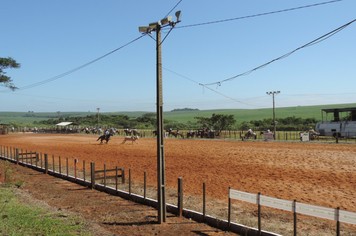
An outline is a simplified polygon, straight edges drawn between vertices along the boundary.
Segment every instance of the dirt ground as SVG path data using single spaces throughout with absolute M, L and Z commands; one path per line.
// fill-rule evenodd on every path
M 203 190 L 203 182 L 206 183 L 206 196 L 216 199 L 227 200 L 229 186 L 233 189 L 279 198 L 287 200 L 296 200 L 300 202 L 321 206 L 356 212 L 355 196 L 356 180 L 356 144 L 337 144 L 317 143 L 246 141 L 165 139 L 166 187 L 172 189 L 177 189 L 177 177 L 183 177 L 184 195 L 202 196 Z M 143 182 L 143 173 L 147 172 L 147 184 L 155 187 L 157 180 L 156 174 L 157 164 L 156 138 L 141 138 L 137 144 L 130 142 L 122 145 L 123 137 L 114 136 L 107 144 L 100 145 L 97 136 L 41 134 L 18 134 L 0 135 L 0 145 L 15 147 L 45 153 L 56 156 L 69 157 L 69 162 L 72 166 L 74 158 L 78 158 L 80 164 L 84 160 L 88 163 L 86 167 L 89 171 L 89 163 L 94 161 L 97 168 L 106 164 L 106 168 L 120 168 L 131 169 L 133 181 Z

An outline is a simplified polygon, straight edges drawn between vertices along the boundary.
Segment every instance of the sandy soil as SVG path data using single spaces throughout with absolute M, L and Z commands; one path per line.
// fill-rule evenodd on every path
M 206 182 L 207 196 L 219 199 L 228 199 L 228 188 L 254 193 L 260 193 L 264 195 L 289 200 L 294 200 L 315 205 L 334 208 L 339 207 L 344 210 L 356 212 L 355 198 L 356 176 L 356 145 L 352 144 L 299 143 L 235 141 L 215 140 L 197 140 L 165 139 L 166 184 L 168 188 L 177 189 L 177 177 L 182 177 L 184 182 L 184 195 L 202 195 L 202 184 Z M 100 145 L 96 136 L 74 135 L 18 134 L 0 135 L 0 145 L 15 147 L 49 154 L 69 158 L 72 166 L 74 158 L 78 158 L 80 164 L 84 159 L 89 167 L 89 163 L 94 161 L 97 169 L 106 164 L 107 169 L 118 167 L 132 170 L 132 179 L 143 183 L 143 172 L 147 172 L 147 181 L 149 185 L 156 186 L 156 158 L 156 139 L 142 138 L 137 142 L 140 144 L 131 143 L 121 144 L 123 137 L 112 137 L 108 144 Z

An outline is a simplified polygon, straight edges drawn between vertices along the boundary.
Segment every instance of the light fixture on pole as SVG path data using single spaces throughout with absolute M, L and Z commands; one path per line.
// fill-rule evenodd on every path
M 169 16 L 157 22 L 150 23 L 149 26 L 139 26 L 139 32 L 146 33 L 152 33 L 152 31 L 156 31 L 156 86 L 157 100 L 156 98 L 157 113 L 156 118 L 157 116 L 157 192 L 158 208 L 157 206 L 158 214 L 158 223 L 160 224 L 166 221 L 166 204 L 165 167 L 164 144 L 164 137 L 163 114 L 163 104 L 162 81 L 162 69 L 161 46 L 161 28 L 168 26 L 172 26 L 171 31 L 176 23 L 180 22 L 180 17 L 181 11 L 176 11 L 177 22 L 172 21 L 172 16 Z
M 272 130 L 274 130 L 273 134 L 274 140 L 276 139 L 275 135 L 276 133 L 276 122 L 277 124 L 275 117 L 275 100 L 274 98 L 275 94 L 279 94 L 281 92 L 279 91 L 269 91 L 271 92 L 266 92 L 267 95 L 272 95 L 273 99 L 273 123 L 274 129 Z

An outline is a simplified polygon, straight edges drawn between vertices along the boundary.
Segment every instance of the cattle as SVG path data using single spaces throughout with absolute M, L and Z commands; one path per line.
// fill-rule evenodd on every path
M 125 137 L 122 143 L 123 144 L 127 141 L 132 141 L 132 145 L 133 143 L 134 141 L 137 145 L 138 143 L 135 141 L 140 139 L 139 138 L 138 136 L 125 136 Z

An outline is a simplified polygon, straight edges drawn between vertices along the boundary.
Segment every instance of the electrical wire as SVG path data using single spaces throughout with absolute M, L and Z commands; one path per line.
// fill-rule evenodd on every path
M 256 107 L 258 107 L 251 104 L 246 103 L 231 97 L 230 97 L 215 90 L 198 82 L 187 77 L 173 71 L 164 67 L 161 67 L 164 69 L 170 72 L 179 76 L 188 80 L 201 86 L 205 89 L 205 88 L 224 97 L 237 102 L 243 104 L 250 106 Z
M 168 12 L 164 18 L 166 18 L 178 5 L 183 1 L 181 0 L 173 7 L 173 9 L 169 12 Z
M 351 21 L 348 23 L 314 40 L 290 52 L 281 56 L 266 63 L 253 69 L 243 73 L 237 75 L 227 79 L 216 82 L 204 84 L 206 86 L 213 85 L 222 86 L 220 85 L 224 82 L 230 81 L 238 77 L 247 75 L 272 63 L 281 59 L 283 59 L 289 56 L 295 52 L 306 47 L 314 45 L 323 41 L 339 32 L 348 26 L 356 21 L 356 19 L 352 21 Z
M 73 73 L 98 61 L 106 57 L 123 48 L 136 41 L 141 38 L 145 36 L 146 35 L 141 35 L 141 36 L 120 47 L 106 54 L 87 63 L 75 68 L 71 70 L 56 76 L 49 79 L 45 80 L 32 84 L 22 87 L 16 90 L 23 90 L 35 87 L 51 82 L 59 79 L 63 77 Z M 4 91 L 0 91 L 2 93 L 6 93 L 10 91 L 8 90 L 2 90 Z
M 243 19 L 256 17 L 263 16 L 271 14 L 279 13 L 288 11 L 297 10 L 305 8 L 317 6 L 332 3 L 341 1 L 343 0 L 334 0 L 326 2 L 325 2 L 309 5 L 297 7 L 281 10 L 263 13 L 253 15 L 245 16 L 234 18 L 222 20 L 215 21 L 202 23 L 193 24 L 184 26 L 179 26 L 174 28 L 183 28 L 199 26 L 211 24 L 219 23 L 236 20 L 240 20 Z

